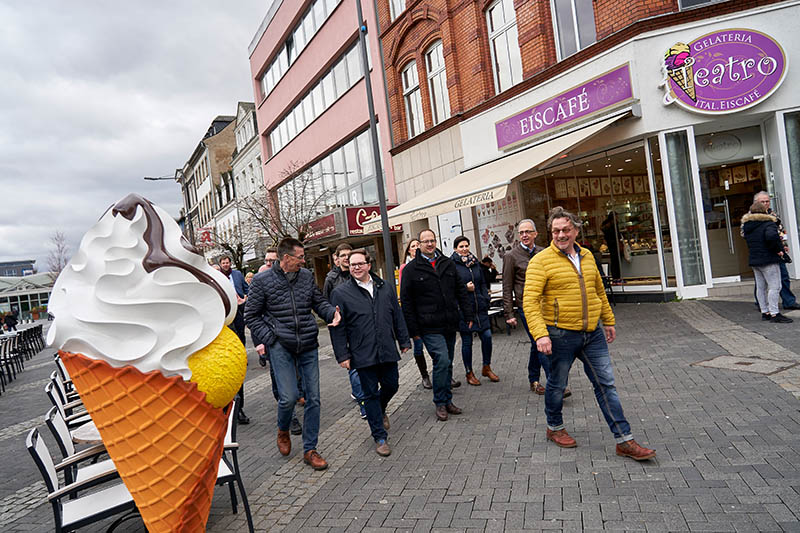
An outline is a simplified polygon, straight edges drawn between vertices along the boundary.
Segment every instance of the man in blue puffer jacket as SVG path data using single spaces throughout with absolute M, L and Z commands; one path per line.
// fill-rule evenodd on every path
M 301 375 L 306 399 L 303 431 L 304 461 L 316 470 L 327 469 L 327 463 L 316 450 L 318 439 L 320 415 L 319 371 L 318 360 L 318 327 L 311 311 L 315 312 L 332 326 L 336 326 L 340 321 L 340 313 L 328 303 L 315 283 L 311 272 L 301 266 L 306 262 L 302 242 L 292 238 L 285 238 L 278 245 L 279 263 L 272 268 L 256 275 L 253 279 L 245 309 L 245 320 L 253 335 L 261 341 L 269 353 L 277 380 L 279 399 L 277 423 L 278 427 L 277 445 L 281 455 L 288 455 L 292 449 L 289 430 L 293 408 L 299 396 L 296 380 L 295 364 Z

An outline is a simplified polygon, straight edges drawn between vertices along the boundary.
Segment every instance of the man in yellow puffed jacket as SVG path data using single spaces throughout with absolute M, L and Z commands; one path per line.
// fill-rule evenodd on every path
M 548 220 L 548 227 L 552 232 L 553 240 L 549 247 L 532 258 L 527 269 L 523 300 L 523 309 L 538 350 L 550 358 L 550 374 L 546 385 L 545 408 L 548 423 L 547 438 L 561 447 L 569 448 L 577 446 L 576 440 L 566 433 L 562 415 L 563 396 L 571 366 L 576 358 L 583 362 L 585 372 L 593 386 L 597 402 L 617 442 L 616 453 L 639 461 L 653 458 L 657 454 L 654 450 L 641 447 L 633 438 L 616 390 L 608 346 L 615 338 L 614 316 L 607 300 L 601 277 L 591 252 L 575 244 L 582 222 L 577 216 L 558 206 L 551 210 Z M 603 328 L 599 328 L 599 320 L 603 321 Z

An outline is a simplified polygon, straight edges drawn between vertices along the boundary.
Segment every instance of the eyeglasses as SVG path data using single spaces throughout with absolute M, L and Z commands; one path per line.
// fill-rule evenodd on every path
M 436 242 L 435 238 L 430 240 L 423 240 L 419 242 L 422 244 L 435 244 Z
M 350 263 L 350 265 L 349 265 L 351 269 L 359 269 L 363 267 L 367 267 L 365 266 L 369 264 L 366 262 L 358 262 L 354 263 Z
M 304 261 L 305 259 L 305 254 L 297 256 L 290 254 L 286 254 L 288 255 L 291 257 L 292 257 L 301 261 Z
M 575 231 L 575 228 L 568 228 L 564 229 L 553 229 L 551 230 L 554 236 L 562 233 L 567 234 L 571 233 L 571 232 Z
M 519 230 L 519 234 L 532 234 L 537 232 L 534 230 Z

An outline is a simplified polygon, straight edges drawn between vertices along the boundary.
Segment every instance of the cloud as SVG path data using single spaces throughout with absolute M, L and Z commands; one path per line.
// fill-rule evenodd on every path
M 247 47 L 268 7 L 264 1 L 242 0 L 232 3 L 145 0 L 125 3 L 85 2 L 17 2 L 0 4 L 0 20 L 4 21 L 0 39 L 0 112 L 3 121 L 0 136 L 0 261 L 34 258 L 40 270 L 45 270 L 50 237 L 56 230 L 64 231 L 73 252 L 87 229 L 101 216 L 107 207 L 130 192 L 139 192 L 177 217 L 182 204 L 179 186 L 171 181 L 143 181 L 142 176 L 170 175 L 186 161 L 216 115 L 235 115 L 237 101 L 253 101 Z

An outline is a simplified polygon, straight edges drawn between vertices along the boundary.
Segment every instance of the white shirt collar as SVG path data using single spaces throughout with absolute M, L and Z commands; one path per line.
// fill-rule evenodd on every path
M 366 290 L 372 296 L 374 296 L 374 283 L 372 278 L 370 275 L 367 282 L 362 282 L 356 278 L 353 278 L 358 286 Z

